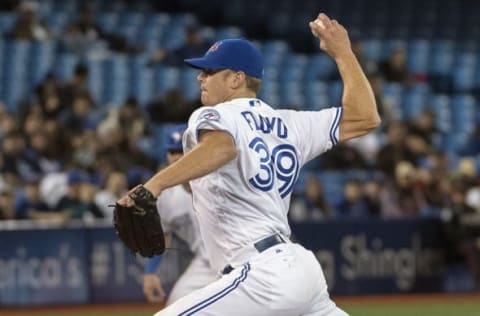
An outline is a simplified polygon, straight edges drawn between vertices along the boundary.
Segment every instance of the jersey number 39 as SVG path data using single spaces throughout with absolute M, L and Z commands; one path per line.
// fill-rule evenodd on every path
M 299 165 L 295 148 L 291 145 L 287 144 L 281 144 L 276 146 L 271 150 L 261 137 L 256 137 L 249 143 L 249 147 L 251 148 L 260 155 L 260 168 L 262 171 L 249 179 L 250 184 L 261 191 L 270 191 L 275 187 L 278 191 L 281 197 L 283 198 L 291 192 L 298 176 Z

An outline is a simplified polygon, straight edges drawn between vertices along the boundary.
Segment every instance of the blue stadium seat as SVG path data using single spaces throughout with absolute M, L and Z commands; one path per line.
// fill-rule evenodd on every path
M 74 69 L 79 60 L 79 56 L 74 54 L 68 53 L 62 53 L 64 54 L 59 54 L 56 59 L 53 70 L 60 80 L 66 81 L 70 79 L 73 75 Z
M 118 24 L 119 26 L 119 14 L 115 12 L 103 12 L 97 16 L 97 20 L 96 21 L 101 29 L 105 32 L 115 32 L 117 29 Z
M 28 41 L 11 40 L 5 42 L 3 46 L 3 74 L 2 78 L 3 84 L 3 94 L 5 101 L 9 107 L 9 111 L 16 111 L 18 102 L 27 99 L 31 92 L 28 82 L 29 74 L 29 58 L 32 45 L 32 42 Z
M 413 40 L 408 42 L 407 55 L 408 68 L 411 73 L 418 74 L 426 74 L 428 71 L 428 65 L 430 45 L 430 41 L 422 39 L 424 40 Z
M 363 41 L 363 51 L 365 58 L 375 61 L 380 61 L 384 59 L 384 56 L 383 43 L 381 40 L 377 39 L 369 39 Z
M 431 54 L 429 66 L 429 72 L 433 74 L 442 75 L 446 75 L 450 73 L 453 66 L 454 59 L 455 53 L 455 42 L 451 40 L 437 40 L 432 43 L 431 50 Z
M 122 12 L 119 16 L 119 21 L 118 21 L 120 26 L 125 25 L 135 26 L 139 26 L 143 24 L 145 21 L 145 14 L 141 12 L 129 11 L 125 12 Z
M 296 182 L 293 188 L 293 194 L 302 196 L 305 192 L 306 181 L 309 176 L 314 173 L 309 172 L 304 169 L 299 173 L 299 174 Z
M 305 74 L 305 70 L 308 60 L 306 56 L 297 54 L 290 54 L 287 55 L 281 68 L 280 77 L 280 82 L 283 83 L 292 81 L 297 83 L 303 81 Z
M 34 87 L 37 84 L 42 80 L 43 80 L 46 74 L 51 71 L 56 59 L 57 42 L 53 41 L 43 41 L 41 42 L 34 42 L 31 49 L 29 59 L 29 69 L 30 67 L 29 81 L 30 87 Z
M 298 80 L 288 80 L 290 81 L 285 81 L 281 83 L 280 89 L 279 94 L 280 92 L 281 103 L 278 107 L 286 107 L 297 106 L 299 107 L 304 105 L 305 101 L 304 96 L 302 92 L 302 86 Z
M 103 103 L 117 105 L 121 105 L 131 93 L 128 80 L 130 75 L 127 56 L 121 54 L 117 54 L 110 57 L 103 62 L 103 72 L 104 88 L 102 96 Z
M 55 1 L 51 0 L 44 0 L 39 3 L 38 11 L 38 16 L 43 20 L 54 12 L 53 3 Z
M 8 32 L 12 29 L 16 19 L 16 17 L 15 13 L 9 13 L 4 12 L 0 13 L 0 32 L 3 34 Z
M 149 101 L 151 101 L 155 95 L 154 86 L 154 70 L 147 68 L 140 71 L 133 77 L 137 79 L 135 80 L 131 87 L 131 93 L 137 100 L 142 107 L 147 105 Z
M 180 79 L 179 79 L 183 94 L 186 99 L 191 101 L 195 100 L 199 98 L 201 92 L 199 83 L 196 79 L 199 73 L 199 71 L 195 69 L 185 67 L 181 69 L 180 75 Z
M 382 55 L 383 55 L 383 59 L 388 59 L 388 58 L 394 50 L 401 49 L 403 49 L 408 52 L 408 45 L 406 40 L 402 39 L 394 38 L 395 39 L 390 39 L 384 40 L 383 50 Z
M 470 65 L 466 64 L 461 64 L 454 67 L 452 75 L 453 77 L 453 88 L 455 92 L 470 92 L 475 86 L 475 68 Z
M 306 77 L 308 81 L 315 80 L 325 80 L 329 79 L 336 70 L 336 65 L 332 58 L 327 55 L 323 53 L 319 53 L 311 56 L 308 60 L 308 64 L 306 70 Z
M 47 15 L 46 14 L 45 22 L 48 26 L 54 33 L 59 35 L 63 33 L 66 29 L 67 25 L 73 21 L 72 16 L 65 12 L 54 12 Z
M 180 72 L 178 68 L 174 67 L 169 67 L 160 65 L 155 67 L 154 72 L 154 80 L 155 82 L 154 87 L 154 91 L 156 95 L 162 95 L 167 91 L 174 88 L 178 88 L 178 85 L 180 77 Z
M 263 53 L 265 56 L 269 56 L 273 54 L 284 54 L 288 53 L 290 49 L 287 42 L 282 40 L 268 40 L 264 42 L 261 48 Z
M 392 110 L 394 119 L 401 119 L 403 116 L 401 104 L 403 103 L 403 92 L 404 88 L 402 84 L 396 83 L 385 83 L 383 86 L 383 95 L 385 100 L 390 106 Z
M 405 91 L 402 100 L 402 109 L 403 119 L 409 120 L 414 118 L 420 115 L 426 108 L 427 102 L 428 93 L 421 90 L 410 89 Z
M 268 56 L 268 58 L 265 58 L 265 69 L 272 68 L 280 68 L 280 66 L 284 61 L 289 52 L 289 48 L 286 42 L 282 41 L 268 41 L 261 43 L 260 48 L 264 56 Z
M 447 95 L 443 94 L 433 95 L 430 99 L 431 108 L 435 114 L 435 123 L 437 128 L 443 133 L 447 133 L 451 132 L 452 128 L 451 98 Z
M 171 50 L 175 49 L 179 47 L 184 43 L 185 39 L 185 30 L 184 25 L 180 25 L 178 21 L 177 22 L 173 22 L 166 27 L 162 35 L 160 46 L 167 50 Z
M 317 173 L 318 178 L 319 178 L 323 185 L 324 189 L 325 196 L 328 203 L 333 206 L 338 204 L 342 200 L 343 194 L 343 189 L 345 182 L 345 177 L 343 171 L 322 171 Z
M 77 9 L 79 4 L 80 3 L 75 0 L 68 0 L 62 1 L 54 1 L 52 7 L 52 11 L 54 12 L 77 13 Z
M 103 61 L 100 59 L 91 58 L 86 60 L 86 64 L 88 68 L 89 72 L 88 84 L 88 88 L 94 99 L 96 103 L 102 105 L 106 103 L 106 98 L 104 94 L 104 90 L 103 88 L 105 83 L 104 76 Z
M 472 95 L 466 94 L 458 94 L 453 97 L 451 105 L 451 110 L 453 121 L 453 130 L 458 134 L 465 134 L 469 135 L 473 132 L 475 127 L 476 113 L 476 106 L 475 99 Z
M 238 38 L 243 36 L 244 35 L 242 30 L 238 27 L 234 26 L 223 26 L 216 29 L 214 37 L 214 41 L 216 41 L 228 38 Z
M 142 32 L 141 33 L 142 28 L 141 25 L 135 24 L 120 24 L 116 29 L 116 34 L 125 37 L 126 39 L 129 43 L 132 43 L 143 44 L 139 42 L 139 36 Z
M 472 52 L 464 52 L 457 55 L 455 62 L 455 66 L 453 69 L 453 85 L 454 91 L 459 92 L 468 92 L 472 90 L 475 86 L 475 70 L 478 63 L 477 55 Z
M 341 103 L 342 96 L 343 90 L 343 83 L 340 81 L 335 81 L 328 84 L 328 93 L 327 91 L 329 98 L 330 106 L 339 106 Z
M 317 110 L 331 106 L 328 94 L 328 86 L 326 83 L 318 81 L 307 81 L 304 87 L 303 93 L 305 94 L 305 103 L 304 108 L 307 110 Z
M 278 81 L 270 80 L 265 80 L 262 84 L 259 96 L 262 99 L 273 107 L 278 107 L 279 105 L 280 99 L 280 95 L 279 93 L 280 89 Z
M 280 108 L 281 106 L 281 100 L 280 95 L 278 92 L 265 89 L 262 88 L 259 94 L 259 97 L 265 102 L 274 108 Z

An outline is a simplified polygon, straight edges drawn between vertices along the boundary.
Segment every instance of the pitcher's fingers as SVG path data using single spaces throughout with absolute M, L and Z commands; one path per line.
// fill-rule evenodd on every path
M 329 28 L 332 24 L 332 23 L 330 19 L 326 14 L 322 13 L 320 13 L 318 17 L 319 20 L 322 21 L 322 22 L 326 28 Z
M 158 290 L 160 289 L 153 287 L 148 287 L 144 288 L 144 293 L 146 297 L 149 302 L 156 303 L 163 302 L 165 295 L 163 289 Z
M 122 205 L 129 207 L 127 206 L 130 206 L 134 205 L 134 203 L 132 199 L 127 195 L 124 196 L 116 202 L 119 204 Z

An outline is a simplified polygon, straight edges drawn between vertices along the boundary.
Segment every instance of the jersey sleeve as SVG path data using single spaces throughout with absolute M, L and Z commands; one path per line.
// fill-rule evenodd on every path
M 164 231 L 165 234 L 169 233 L 172 231 L 171 218 L 172 217 L 171 212 L 171 207 L 170 207 L 168 202 L 166 196 L 161 194 L 157 200 L 156 202 L 157 210 L 160 216 L 162 227 Z
M 161 256 L 154 256 L 150 258 L 146 258 L 144 270 L 145 275 L 146 274 L 154 274 L 156 271 L 161 262 L 162 258 Z
M 332 148 L 339 142 L 339 128 L 342 116 L 342 107 L 333 107 L 317 111 L 300 111 L 284 110 L 289 118 L 289 125 L 297 132 L 297 146 L 304 164 L 309 161 Z
M 229 112 L 224 106 L 219 105 L 215 107 L 203 107 L 195 111 L 190 120 L 189 121 L 189 129 L 195 133 L 196 142 L 198 142 L 198 132 L 201 130 L 216 130 L 228 132 L 235 140 L 236 125 Z

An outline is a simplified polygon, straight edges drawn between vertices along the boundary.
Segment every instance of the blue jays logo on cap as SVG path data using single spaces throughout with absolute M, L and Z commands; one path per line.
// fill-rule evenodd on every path
M 207 52 L 207 54 L 211 52 L 213 52 L 217 50 L 219 48 L 220 44 L 218 41 L 217 43 L 215 43 L 211 46 Z
M 194 68 L 203 69 L 211 69 L 215 70 L 230 69 L 236 71 L 241 71 L 250 76 L 260 79 L 263 77 L 264 67 L 264 61 L 263 56 L 259 49 L 251 42 L 243 38 L 237 39 L 227 39 L 219 41 L 212 45 L 203 57 L 187 59 L 183 60 L 186 64 Z

